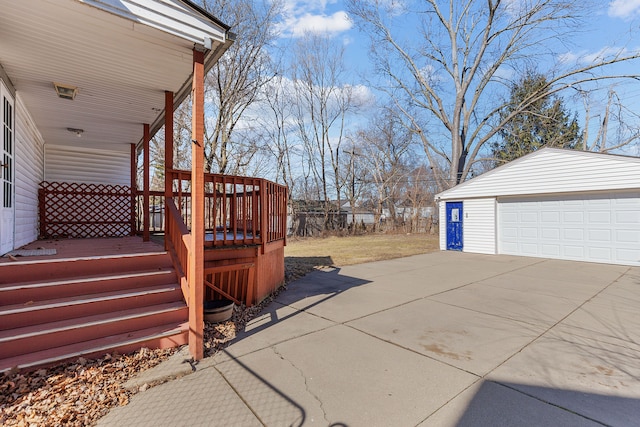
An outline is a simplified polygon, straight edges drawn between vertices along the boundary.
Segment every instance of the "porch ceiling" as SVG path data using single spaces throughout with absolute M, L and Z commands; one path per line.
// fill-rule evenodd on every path
M 109 145 L 138 143 L 142 137 L 143 123 L 155 124 L 158 128 L 164 113 L 164 94 L 166 90 L 178 93 L 178 98 L 187 94 L 191 78 L 193 38 L 162 30 L 142 22 L 132 12 L 128 17 L 114 12 L 114 6 L 127 12 L 128 5 L 135 2 L 137 7 L 156 3 L 164 8 L 168 5 L 185 7 L 185 3 L 177 0 L 161 1 L 108 1 L 111 13 L 80 0 L 0 0 L 0 63 L 35 121 L 46 143 L 97 148 Z M 231 42 L 226 37 L 226 29 L 216 23 L 206 23 L 218 29 L 219 37 L 212 40 L 212 47 L 206 58 L 210 67 Z M 52 82 L 78 87 L 78 93 L 74 100 L 58 98 Z M 165 30 L 169 30 L 173 17 L 164 15 Z M 81 138 L 70 132 L 67 128 L 84 129 Z M 95 5 L 105 3 L 88 0 Z

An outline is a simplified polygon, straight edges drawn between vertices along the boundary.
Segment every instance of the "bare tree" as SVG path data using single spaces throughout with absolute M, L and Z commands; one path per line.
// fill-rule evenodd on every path
M 275 180 L 288 186 L 291 193 L 295 192 L 295 185 L 294 158 L 299 157 L 301 153 L 297 144 L 298 140 L 294 136 L 296 126 L 292 104 L 295 99 L 292 82 L 288 79 L 278 76 L 264 87 L 268 93 L 263 104 L 263 108 L 258 117 L 259 126 L 265 131 L 267 140 L 266 149 L 276 161 Z
M 204 0 L 203 6 L 232 27 L 232 31 L 237 35 L 237 40 L 216 64 L 206 79 L 205 96 L 209 101 L 207 114 L 215 119 L 207 122 L 205 132 L 205 170 L 218 173 L 237 172 L 243 170 L 258 150 L 257 142 L 253 140 L 250 125 L 244 123 L 247 127 L 240 137 L 234 139 L 234 133 L 241 124 L 248 108 L 258 100 L 263 88 L 275 75 L 268 49 L 276 38 L 276 22 L 281 6 L 280 1 L 260 0 L 224 0 L 210 1 Z
M 403 187 L 407 179 L 409 158 L 411 154 L 412 142 L 411 134 L 404 128 L 392 110 L 384 109 L 380 114 L 372 119 L 367 128 L 358 131 L 354 138 L 357 142 L 370 177 L 367 178 L 375 185 L 374 197 L 376 198 L 375 205 L 375 219 L 378 223 L 385 207 L 389 210 L 390 218 L 395 227 L 396 217 L 395 208 L 402 199 Z
M 357 107 L 353 92 L 353 87 L 345 82 L 345 71 L 343 59 L 343 46 L 337 44 L 325 36 L 309 34 L 299 40 L 294 50 L 292 73 L 296 97 L 295 104 L 296 109 L 295 114 L 299 136 L 307 152 L 308 163 L 324 206 L 325 221 L 324 225 L 325 229 L 330 228 L 331 195 L 336 195 L 339 209 L 344 181 L 340 171 L 340 152 L 345 130 L 346 116 Z
M 613 79 L 618 80 L 637 76 L 616 74 L 612 68 L 615 64 L 640 58 L 638 52 L 628 53 L 623 49 L 611 54 L 603 53 L 597 58 L 568 64 L 567 57 L 562 57 L 551 49 L 566 41 L 578 20 L 578 12 L 586 9 L 585 2 L 576 0 L 525 0 L 517 1 L 495 0 L 429 0 L 401 2 L 348 0 L 349 10 L 356 21 L 371 37 L 373 45 L 371 52 L 382 82 L 378 87 L 387 92 L 397 109 L 403 113 L 406 126 L 420 138 L 431 165 L 437 167 L 441 158 L 448 171 L 435 171 L 440 175 L 446 174 L 446 186 L 456 185 L 468 177 L 474 162 L 481 160 L 482 149 L 507 122 L 541 98 L 591 82 Z M 547 85 L 541 87 L 508 115 L 500 117 L 505 101 L 502 97 L 510 70 L 523 70 L 532 62 L 550 61 L 552 70 Z M 410 37 L 406 37 L 408 24 L 414 29 Z
M 579 91 L 584 103 L 585 113 L 585 121 L 582 146 L 583 150 L 605 152 L 610 152 L 635 143 L 637 144 L 640 139 L 640 126 L 637 124 L 640 120 L 640 115 L 629 108 L 625 107 L 614 87 L 610 87 L 608 91 L 607 102 L 602 113 L 592 116 L 593 101 L 593 91 Z M 597 132 L 593 140 L 590 140 L 589 126 L 592 120 L 598 120 Z M 612 127 L 615 132 L 614 139 L 610 138 L 609 132 Z
M 346 138 L 350 141 L 348 148 L 343 149 L 343 153 L 347 154 L 349 158 L 342 158 L 343 168 L 346 183 L 345 188 L 345 195 L 349 203 L 351 211 L 351 231 L 354 235 L 357 231 L 356 216 L 356 212 L 358 205 L 365 190 L 367 182 L 370 178 L 365 162 L 362 157 L 365 150 L 358 143 L 358 138 L 351 135 Z
M 409 231 L 414 232 L 420 232 L 421 225 L 425 227 L 425 231 L 434 234 L 434 227 L 433 214 L 435 210 L 434 196 L 437 192 L 436 182 L 433 176 L 433 170 L 424 165 L 415 167 L 408 173 L 405 194 L 406 205 L 410 207 L 411 218 Z
M 174 112 L 174 133 L 173 138 L 174 144 L 173 163 L 175 169 L 189 170 L 191 166 L 191 159 L 189 150 L 191 142 L 191 107 L 189 96 Z M 153 137 L 150 142 L 150 167 L 154 172 L 151 183 L 151 190 L 164 190 L 165 168 L 165 138 L 164 133 L 165 129 L 163 126 Z

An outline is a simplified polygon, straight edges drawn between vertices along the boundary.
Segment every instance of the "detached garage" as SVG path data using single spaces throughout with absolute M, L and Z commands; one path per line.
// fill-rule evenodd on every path
M 516 255 L 640 266 L 640 158 L 570 150 L 544 148 L 436 195 L 440 208 L 440 250 L 458 250 L 466 252 Z

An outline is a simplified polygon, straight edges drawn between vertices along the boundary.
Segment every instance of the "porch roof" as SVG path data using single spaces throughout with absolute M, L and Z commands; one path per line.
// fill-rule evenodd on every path
M 193 47 L 206 49 L 205 66 L 208 71 L 234 40 L 227 26 L 189 1 L 183 0 L 20 0 L 0 0 L 0 64 L 19 98 L 23 101 L 47 144 L 68 145 L 98 148 L 114 144 L 128 144 L 141 142 L 144 122 L 150 124 L 152 132 L 158 131 L 164 120 L 164 91 L 175 92 L 174 109 L 189 94 L 191 84 Z M 58 98 L 53 82 L 77 87 L 77 94 L 74 100 Z M 69 128 L 83 130 L 79 139 Z

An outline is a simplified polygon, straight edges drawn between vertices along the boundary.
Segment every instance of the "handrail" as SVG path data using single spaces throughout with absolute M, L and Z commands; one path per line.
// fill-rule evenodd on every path
M 184 298 L 189 306 L 189 295 L 188 266 L 190 242 L 191 237 L 182 217 L 175 204 L 173 198 L 168 198 L 165 202 L 165 237 L 168 244 L 169 253 L 171 254 Z
M 263 245 L 280 240 L 286 240 L 287 202 L 288 198 L 287 187 L 261 178 L 222 175 L 218 174 L 205 174 L 205 246 L 214 247 L 246 245 Z M 167 178 L 172 181 L 174 206 L 188 229 L 190 229 L 191 183 L 191 171 L 167 170 Z M 162 231 L 167 227 L 164 212 L 164 193 L 151 191 L 150 214 L 152 232 Z M 143 206 L 142 199 L 143 195 L 138 192 L 138 210 Z M 142 216 L 138 214 L 140 226 Z

